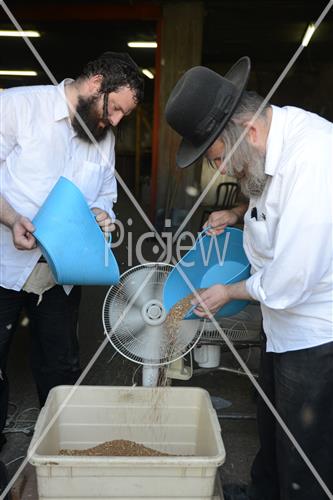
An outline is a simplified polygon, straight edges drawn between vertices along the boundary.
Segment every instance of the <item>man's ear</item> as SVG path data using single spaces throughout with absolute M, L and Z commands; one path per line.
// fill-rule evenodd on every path
M 98 74 L 90 77 L 87 82 L 88 86 L 88 89 L 89 93 L 94 94 L 96 94 L 100 89 L 103 78 L 103 76 L 99 74 Z
M 247 131 L 246 137 L 251 145 L 254 146 L 258 146 L 259 144 L 259 133 L 257 120 L 253 122 L 249 121 L 244 123 L 244 126 Z

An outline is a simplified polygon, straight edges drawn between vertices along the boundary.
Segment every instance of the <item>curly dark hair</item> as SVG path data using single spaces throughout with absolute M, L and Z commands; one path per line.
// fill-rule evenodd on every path
M 99 74 L 103 76 L 100 92 L 103 93 L 115 92 L 122 87 L 128 87 L 133 91 L 135 102 L 139 103 L 143 100 L 144 84 L 144 80 L 138 67 L 131 57 L 127 53 L 105 52 L 96 59 L 87 63 L 82 72 L 79 78 L 87 78 Z

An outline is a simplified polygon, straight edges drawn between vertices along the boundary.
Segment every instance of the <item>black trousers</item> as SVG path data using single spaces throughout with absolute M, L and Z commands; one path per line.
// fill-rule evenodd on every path
M 261 358 L 260 385 L 319 474 L 333 494 L 333 342 L 312 348 L 278 354 L 274 353 L 266 353 L 266 346 L 264 341 Z M 324 491 L 260 396 L 259 395 L 257 412 L 260 449 L 254 461 L 251 472 L 252 482 L 250 487 L 251 499 L 266 500 L 326 500 L 330 497 Z
M 30 358 L 33 375 L 37 388 L 40 405 L 43 406 L 50 389 L 58 385 L 66 384 L 73 385 L 81 373 L 79 358 L 79 348 L 77 335 L 78 313 L 81 294 L 81 287 L 74 287 L 68 296 L 61 286 L 55 286 L 44 293 L 41 303 L 37 306 L 38 296 L 28 292 L 11 290 L 0 287 L 0 433 L 5 425 L 8 410 L 9 384 L 6 372 L 7 359 L 11 342 L 16 329 L 20 313 L 24 307 L 30 320 L 31 346 Z

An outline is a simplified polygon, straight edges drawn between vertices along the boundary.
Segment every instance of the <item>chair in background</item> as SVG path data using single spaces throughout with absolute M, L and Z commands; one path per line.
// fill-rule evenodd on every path
M 205 208 L 202 215 L 199 230 L 201 230 L 204 223 L 212 212 L 219 210 L 224 210 L 229 209 L 236 205 L 237 200 L 240 190 L 239 185 L 235 182 L 222 182 L 217 186 L 216 193 L 216 199 L 214 205 L 207 206 L 203 207 Z

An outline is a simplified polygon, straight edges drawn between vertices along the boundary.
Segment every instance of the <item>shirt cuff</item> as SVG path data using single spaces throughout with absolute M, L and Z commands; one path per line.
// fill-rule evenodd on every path
M 260 302 L 264 303 L 266 299 L 266 294 L 264 290 L 261 285 L 261 280 L 262 274 L 260 271 L 256 271 L 246 282 L 246 287 L 247 291 L 249 294 L 251 296 L 256 300 Z
M 100 197 L 101 198 L 97 198 L 94 202 L 90 204 L 90 208 L 98 208 L 108 213 L 114 223 L 116 216 L 113 210 L 113 202 L 110 202 L 104 198 Z

